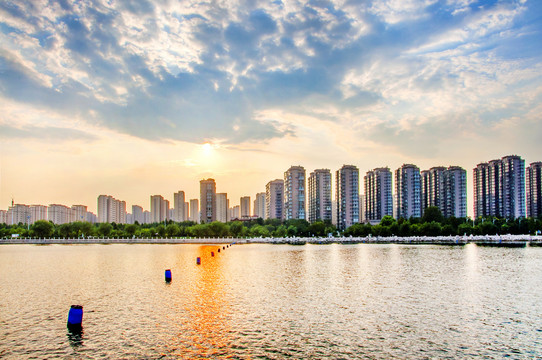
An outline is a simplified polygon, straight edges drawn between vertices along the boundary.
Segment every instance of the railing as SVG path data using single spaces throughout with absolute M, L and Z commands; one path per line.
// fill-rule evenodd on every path
M 384 237 L 377 236 L 357 237 L 297 237 L 275 238 L 244 238 L 236 237 L 214 238 L 195 238 L 185 237 L 163 238 L 73 238 L 62 239 L 56 238 L 6 238 L 0 239 L 0 244 L 203 244 L 256 243 L 301 245 L 306 243 L 315 244 L 327 244 L 331 243 L 348 244 L 366 243 L 371 244 L 416 244 L 449 245 L 462 245 L 473 243 L 484 246 L 522 247 L 527 245 L 534 246 L 542 246 L 542 236 L 520 235 L 472 235 L 468 236 L 422 236 L 400 237 L 396 236 Z

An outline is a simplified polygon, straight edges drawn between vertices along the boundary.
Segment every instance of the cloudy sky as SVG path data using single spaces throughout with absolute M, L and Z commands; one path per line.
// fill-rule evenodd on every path
M 359 166 L 361 176 L 374 167 L 388 166 L 393 170 L 404 163 L 414 163 L 423 170 L 435 166 L 461 165 L 468 170 L 469 215 L 472 211 L 472 168 L 478 163 L 511 154 L 521 155 L 527 163 L 542 160 L 542 2 L 535 0 L 482 1 L 468 0 L 353 0 L 273 1 L 243 0 L 175 1 L 169 0 L 0 1 L 0 209 L 7 209 L 13 196 L 17 204 L 85 204 L 95 212 L 97 195 L 108 194 L 148 210 L 150 194 L 160 194 L 171 200 L 174 191 L 184 190 L 189 198 L 199 197 L 199 179 L 214 176 L 219 192 L 228 192 L 231 206 L 239 203 L 239 197 L 264 191 L 266 182 L 281 177 L 290 165 L 303 165 L 308 172 L 318 168 L 339 169 L 344 163 Z

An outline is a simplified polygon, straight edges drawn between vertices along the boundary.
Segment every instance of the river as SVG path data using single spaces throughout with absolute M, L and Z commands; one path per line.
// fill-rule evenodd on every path
M 191 359 L 198 358 L 268 359 L 303 358 L 365 359 L 484 358 L 542 358 L 542 248 L 504 248 L 476 246 L 388 245 L 365 244 L 349 245 L 275 245 L 259 244 L 235 245 L 222 250 L 222 245 L 136 245 L 116 244 L 108 245 L 0 245 L 0 359 L 39 358 Z M 84 306 L 82 333 L 69 332 L 66 327 L 68 311 L 72 303 Z M 172 283 L 164 281 L 164 269 L 172 269 Z M 196 264 L 196 257 L 201 257 L 201 265 Z

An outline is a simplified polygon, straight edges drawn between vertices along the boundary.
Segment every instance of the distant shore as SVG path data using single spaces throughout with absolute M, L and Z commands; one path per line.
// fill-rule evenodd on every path
M 0 239 L 0 244 L 32 244 L 36 245 L 59 244 L 73 245 L 78 244 L 234 244 L 249 244 L 253 243 L 268 244 L 289 244 L 293 245 L 314 244 L 359 244 L 363 243 L 370 244 L 397 244 L 420 245 L 444 245 L 449 246 L 473 243 L 482 246 L 516 247 L 535 246 L 542 246 L 542 236 L 520 235 L 487 235 L 483 236 L 423 236 L 401 237 L 396 236 L 384 237 L 375 236 L 361 237 L 301 237 L 279 238 L 189 238 L 186 237 L 172 238 L 72 238 L 65 239 L 55 238 L 42 239 L 32 238 L 6 238 Z

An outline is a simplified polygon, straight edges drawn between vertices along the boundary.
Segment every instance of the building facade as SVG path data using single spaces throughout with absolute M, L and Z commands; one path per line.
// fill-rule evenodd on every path
M 444 173 L 444 208 L 441 213 L 446 217 L 450 217 L 463 218 L 467 217 L 467 185 L 466 170 L 458 166 L 449 166 Z
M 100 195 L 98 198 L 98 223 L 126 223 L 126 202 L 118 200 L 108 195 Z
M 385 215 L 393 216 L 393 206 L 392 183 L 392 174 L 389 168 L 385 167 L 386 168 L 377 168 L 367 172 L 364 178 L 364 204 L 364 221 L 369 222 L 379 222 Z
M 216 196 L 216 213 L 217 211 L 216 220 L 225 223 L 229 221 L 229 200 L 227 197 L 227 193 L 217 193 Z
M 160 195 L 154 195 L 150 197 L 150 205 L 151 223 L 157 223 L 164 222 L 169 220 L 169 201 L 165 199 Z
M 214 179 L 209 178 L 200 181 L 200 204 L 201 208 L 200 219 L 200 223 L 208 223 L 216 221 L 216 184 Z
M 199 200 L 197 199 L 191 199 L 189 203 L 190 217 L 190 221 L 192 221 L 198 223 L 200 222 L 199 205 Z
M 310 173 L 308 181 L 308 221 L 312 223 L 316 221 L 332 221 L 332 177 L 329 169 L 317 169 Z
M 359 212 L 359 172 L 358 168 L 352 165 L 345 165 L 336 171 L 336 190 L 337 212 L 337 227 L 342 230 L 360 221 Z
M 527 207 L 527 217 L 534 218 L 539 218 L 542 214 L 542 162 L 533 162 L 526 170 L 526 185 Z
M 280 179 L 275 180 L 271 181 L 266 184 L 266 218 L 271 219 L 284 219 L 284 181 Z
M 486 163 L 480 163 L 473 170 L 474 204 L 474 214 L 475 218 L 490 216 L 509 218 L 525 217 L 525 169 L 524 160 L 517 156 L 514 155 L 510 156 L 506 156 L 501 159 L 493 160 Z
M 417 166 L 410 164 L 405 164 L 396 170 L 395 175 L 396 201 L 395 208 L 396 206 L 396 217 L 399 218 L 421 217 L 421 186 L 420 171 Z
M 285 220 L 296 219 L 306 219 L 306 197 L 305 188 L 306 184 L 305 177 L 306 173 L 304 168 L 301 166 L 291 166 L 284 174 L 284 216 Z
M 255 217 L 265 219 L 266 217 L 266 193 L 264 192 L 260 192 L 262 193 L 257 193 L 254 202 L 254 215 Z
M 71 213 L 71 209 L 67 206 L 59 204 L 50 204 L 48 207 L 48 220 L 58 225 L 65 224 L 70 222 Z
M 251 215 L 251 201 L 250 196 L 244 196 L 240 198 L 240 214 L 241 218 L 249 218 Z
M 184 191 L 179 191 L 175 193 L 174 194 L 173 215 L 172 219 L 177 222 L 181 222 L 186 220 L 185 205 L 185 195 Z
M 136 222 L 140 224 L 144 224 L 145 222 L 143 211 L 143 209 L 142 207 L 137 205 L 133 205 L 132 208 L 132 215 L 134 223 Z

